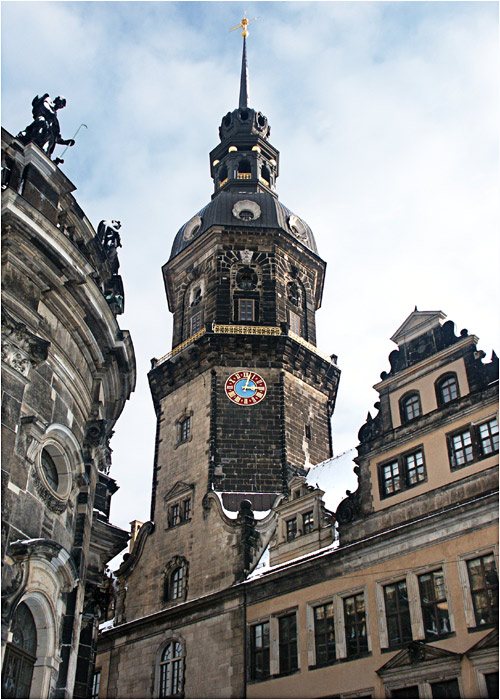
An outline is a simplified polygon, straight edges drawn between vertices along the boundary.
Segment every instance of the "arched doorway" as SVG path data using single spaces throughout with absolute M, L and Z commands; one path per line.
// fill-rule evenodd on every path
M 22 602 L 18 606 L 15 612 L 12 623 L 12 641 L 7 644 L 2 673 L 2 698 L 29 698 L 34 666 L 36 659 L 37 639 L 36 626 L 32 613 L 26 604 Z

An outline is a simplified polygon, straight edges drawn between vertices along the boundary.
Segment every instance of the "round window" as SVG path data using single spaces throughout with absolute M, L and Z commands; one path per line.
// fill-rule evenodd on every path
M 41 456 L 41 463 L 42 471 L 50 487 L 56 492 L 57 492 L 59 484 L 59 476 L 57 468 L 55 463 L 51 456 L 46 448 L 43 448 Z

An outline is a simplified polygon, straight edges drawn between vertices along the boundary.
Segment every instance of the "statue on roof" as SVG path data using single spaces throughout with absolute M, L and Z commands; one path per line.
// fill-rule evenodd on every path
M 75 143 L 74 139 L 62 139 L 60 131 L 60 127 L 57 115 L 57 111 L 66 106 L 66 99 L 59 95 L 52 102 L 47 92 L 42 97 L 36 96 L 32 102 L 32 106 L 33 122 L 16 136 L 25 145 L 32 142 L 39 146 L 49 157 L 51 157 L 56 145 L 60 145 L 73 146 Z

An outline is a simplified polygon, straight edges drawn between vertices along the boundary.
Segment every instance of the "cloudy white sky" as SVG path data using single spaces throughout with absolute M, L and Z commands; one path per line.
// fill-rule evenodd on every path
M 272 128 L 271 141 L 281 152 L 281 174 L 276 186 L 282 202 L 312 225 L 321 257 L 328 263 L 323 305 L 318 315 L 318 346 L 326 352 L 338 354 L 342 375 L 333 424 L 335 454 L 356 445 L 358 430 L 377 397 L 373 389 L 392 349 L 390 337 L 416 305 L 421 310 L 443 310 L 458 326 L 479 335 L 482 350 L 498 349 L 498 3 L 485 2 L 2 2 L 2 125 L 14 135 L 31 121 L 31 100 L 36 94 L 65 95 L 68 105 L 60 114 L 63 137 L 70 138 L 83 122 L 76 147 L 67 151 L 62 169 L 77 187 L 76 198 L 96 229 L 101 218 L 122 220 L 121 272 L 126 290 L 126 313 L 119 318 L 121 326 L 131 331 L 137 355 L 138 384 L 115 430 L 112 474 L 122 487 L 113 500 L 112 521 L 125 528 L 132 519 L 148 520 L 155 426 L 147 379 L 151 356 L 161 357 L 171 348 L 171 323 L 160 273 L 177 230 L 211 199 L 208 152 L 217 144 L 221 117 L 237 106 L 241 49 L 240 33 L 227 31 L 244 16 L 255 17 L 248 45 L 251 105 L 267 115 Z M 344 489 L 355 486 L 354 475 L 338 475 Z

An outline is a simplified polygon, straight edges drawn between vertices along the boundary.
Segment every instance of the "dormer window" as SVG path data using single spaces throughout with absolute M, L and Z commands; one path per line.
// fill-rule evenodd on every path
M 297 537 L 297 518 L 292 518 L 286 522 L 286 535 L 287 541 L 291 541 Z
M 408 394 L 407 394 L 401 398 L 399 403 L 400 409 L 400 415 L 402 424 L 405 424 L 417 418 L 422 414 L 420 400 L 419 392 L 413 392 Z
M 438 406 L 442 406 L 460 397 L 457 377 L 455 373 L 449 373 L 436 380 L 435 387 Z
M 307 534 L 312 532 L 314 528 L 314 522 L 313 511 L 308 511 L 302 515 L 303 525 L 303 534 Z

